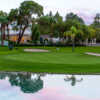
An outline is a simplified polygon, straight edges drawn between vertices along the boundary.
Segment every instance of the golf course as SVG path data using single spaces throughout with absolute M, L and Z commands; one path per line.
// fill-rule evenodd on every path
M 7 48 L 9 47 L 0 47 L 0 71 L 19 71 L 36 72 L 53 73 L 59 73 L 66 74 L 64 73 L 75 74 L 99 74 L 100 72 L 100 57 L 96 56 L 88 55 L 84 53 L 89 52 L 100 53 L 100 47 L 76 47 L 74 52 L 72 52 L 72 48 L 70 47 L 17 47 L 17 50 L 16 48 L 11 51 Z M 48 50 L 48 52 L 25 52 L 24 50 L 28 48 L 29 49 L 33 49 Z

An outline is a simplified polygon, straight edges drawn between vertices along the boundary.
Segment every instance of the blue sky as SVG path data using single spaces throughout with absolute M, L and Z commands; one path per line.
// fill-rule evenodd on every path
M 60 11 L 58 12 L 64 17 L 67 13 L 72 12 L 76 13 L 77 14 L 83 18 L 86 22 L 88 24 L 92 22 L 93 20 L 93 18 L 97 12 L 98 14 L 100 10 L 100 0 L 33 0 L 35 1 L 42 5 L 44 7 L 44 11 L 46 15 L 50 10 L 53 12 L 54 15 L 56 12 L 56 11 Z M 17 8 L 23 0 L 2 0 L 0 3 L 0 10 L 4 10 L 4 11 L 8 12 L 11 10 L 9 9 L 16 8 Z

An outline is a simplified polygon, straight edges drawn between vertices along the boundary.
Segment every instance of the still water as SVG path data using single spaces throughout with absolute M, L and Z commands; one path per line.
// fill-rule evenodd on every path
M 100 100 L 100 76 L 94 75 L 67 75 L 49 74 L 40 74 L 20 72 L 20 73 L 15 72 L 9 73 L 11 72 L 0 72 L 0 100 Z

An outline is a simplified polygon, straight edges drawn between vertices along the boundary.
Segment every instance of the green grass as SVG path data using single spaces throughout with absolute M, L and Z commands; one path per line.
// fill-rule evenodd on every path
M 71 47 L 63 47 L 59 49 L 59 51 L 56 50 L 56 47 L 29 47 L 32 48 L 37 48 L 50 50 L 50 52 L 46 53 L 27 53 L 22 50 L 25 48 L 30 48 L 28 47 L 19 47 L 18 50 L 14 49 L 13 51 L 9 51 L 7 47 L 0 47 L 0 71 L 21 71 L 38 72 L 56 73 L 62 73 L 79 74 L 95 74 L 100 73 L 100 57 L 91 56 L 83 54 L 86 52 L 95 52 L 100 53 L 100 47 L 76 47 L 74 54 L 71 49 Z

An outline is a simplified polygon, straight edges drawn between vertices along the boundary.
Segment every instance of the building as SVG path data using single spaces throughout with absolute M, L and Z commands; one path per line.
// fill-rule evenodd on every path
M 19 37 L 19 31 L 21 30 L 13 30 L 11 24 L 9 27 L 10 30 L 9 31 L 10 35 L 9 33 L 9 40 L 14 41 L 12 42 L 17 42 L 17 41 Z M 26 29 L 20 43 L 28 43 L 26 42 L 31 40 L 31 31 L 30 27 Z
M 20 43 L 22 43 L 23 44 L 29 42 L 27 41 L 31 41 L 31 36 L 28 34 L 24 34 L 22 38 Z M 9 36 L 9 40 L 15 42 L 17 42 L 19 36 L 17 35 L 19 34 L 10 34 Z
M 19 31 L 21 30 L 14 30 L 12 29 L 12 25 L 9 25 L 9 40 L 14 41 L 12 42 L 17 42 L 19 35 Z M 31 40 L 31 31 L 30 27 L 26 29 L 20 43 L 28 43 L 26 42 Z M 7 37 L 8 32 L 7 34 L 7 30 L 6 28 L 5 34 L 3 34 L 5 38 L 3 40 L 3 44 L 4 46 L 4 41 L 7 40 L 8 35 Z M 1 35 L 1 31 L 0 34 L 0 46 L 1 44 L 1 37 L 2 39 Z

